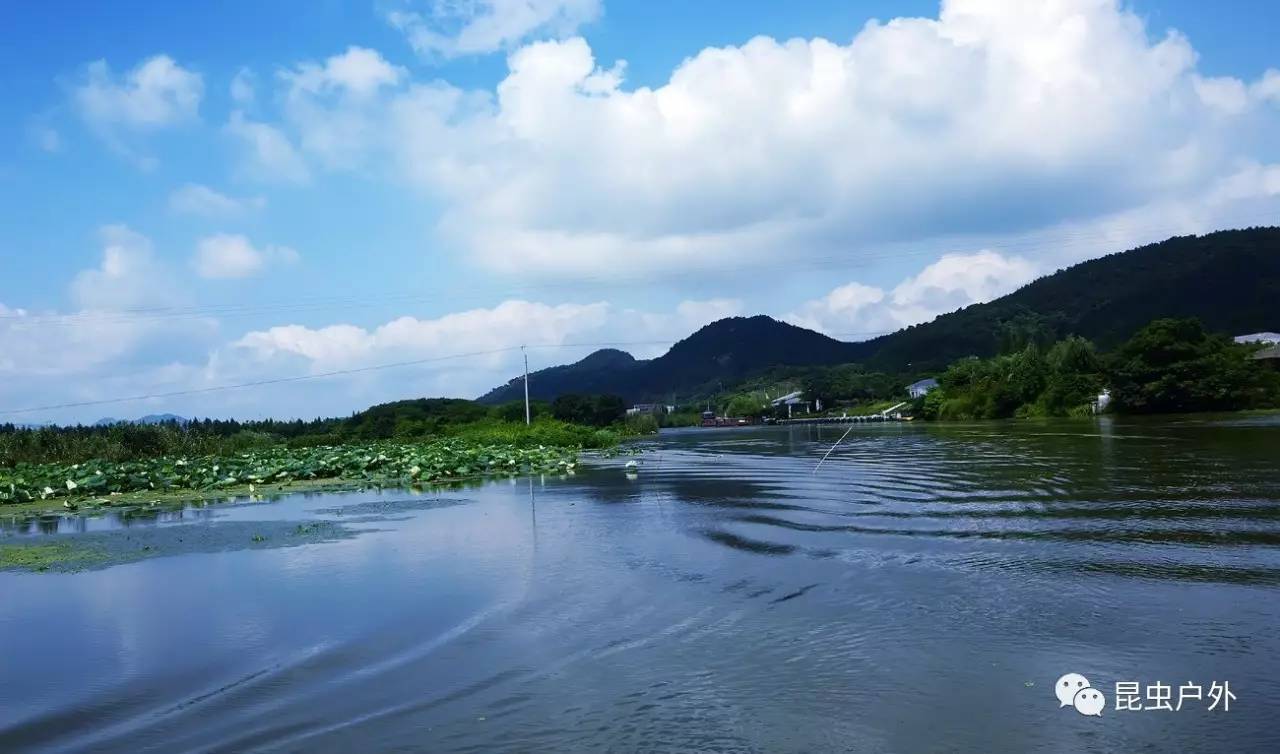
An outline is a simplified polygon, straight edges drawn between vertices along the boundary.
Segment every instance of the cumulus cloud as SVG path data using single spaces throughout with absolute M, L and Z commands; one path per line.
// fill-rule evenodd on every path
M 381 143 L 362 137 L 366 151 L 385 146 L 394 165 L 445 205 L 440 230 L 455 246 L 493 269 L 591 275 L 641 271 L 688 262 L 712 265 L 815 251 L 826 253 L 893 240 L 1020 232 L 1093 219 L 1193 194 L 1263 151 L 1247 115 L 1274 123 L 1280 76 L 1272 70 L 1255 82 L 1200 76 L 1191 42 L 1175 31 L 1153 38 L 1141 19 L 1112 0 L 1065 0 L 1048 4 L 987 0 L 946 0 L 937 19 L 907 18 L 869 24 L 849 42 L 758 37 L 742 45 L 705 49 L 680 64 L 662 86 L 626 88 L 624 64 L 602 65 L 582 38 L 529 44 L 510 54 L 508 76 L 491 92 L 462 90 L 437 81 L 385 91 L 386 113 L 362 119 L 382 126 Z
M 167 55 L 157 55 L 144 61 L 120 77 L 114 75 L 105 60 L 89 63 L 82 80 L 73 90 L 74 101 L 85 120 L 96 127 L 119 127 L 142 130 L 152 130 L 196 119 L 204 88 L 201 75 L 185 69 Z
M 6 404 L 16 404 L 23 390 L 46 399 L 54 393 L 47 378 L 95 375 L 101 369 L 113 368 L 119 373 L 122 360 L 136 356 L 153 346 L 163 346 L 165 360 L 181 356 L 187 351 L 179 343 L 205 348 L 217 324 L 198 316 L 176 316 L 186 297 L 178 280 L 155 253 L 150 239 L 124 225 L 109 225 L 99 230 L 103 250 L 97 266 L 77 272 L 69 285 L 72 311 L 34 311 L 0 306 L 0 375 L 0 396 Z M 74 383 L 74 391 L 66 395 L 82 396 L 86 390 L 94 390 L 92 381 Z
M 263 197 L 239 198 L 228 196 L 201 184 L 188 183 L 171 193 L 169 199 L 169 207 L 171 211 L 184 214 L 202 215 L 209 217 L 225 217 L 239 215 L 248 211 L 265 207 L 267 200 Z
M 413 49 L 423 56 L 444 58 L 487 53 L 508 48 L 528 38 L 541 36 L 559 37 L 571 34 L 580 27 L 597 19 L 603 11 L 600 0 L 456 0 L 427 0 L 425 13 L 413 10 L 414 4 L 406 5 L 407 9 L 390 11 L 387 16 L 389 22 L 404 33 Z
M 609 306 L 603 303 L 550 305 L 512 299 L 489 309 L 475 309 L 428 320 L 411 317 L 401 317 L 372 329 L 343 324 L 314 329 L 297 325 L 281 326 L 247 334 L 233 345 L 259 358 L 289 355 L 302 357 L 315 369 L 335 368 L 368 363 L 379 356 L 409 356 L 437 355 L 505 348 L 528 342 L 540 344 L 562 344 L 569 336 L 598 330 L 606 323 Z
M 863 339 L 911 325 L 928 321 L 939 315 L 976 303 L 986 302 L 1017 289 L 1037 277 L 1037 269 L 1030 261 L 1014 256 L 1004 256 L 989 249 L 970 254 L 946 254 L 917 274 L 904 280 L 890 291 L 854 282 L 837 287 L 821 298 L 809 301 L 784 316 L 785 320 L 803 327 L 854 339 Z
M 362 167 L 368 155 L 385 143 L 385 99 L 377 95 L 396 89 L 409 76 L 405 70 L 391 64 L 375 51 L 351 46 L 345 53 L 333 56 L 320 63 L 305 62 L 292 69 L 279 71 L 278 77 L 283 86 L 282 96 L 286 119 L 296 132 L 301 151 L 331 169 L 350 169 Z
M 177 295 L 173 279 L 166 267 L 156 258 L 151 240 L 123 224 L 105 226 L 98 231 L 103 244 L 102 259 L 98 267 L 82 271 L 76 275 L 71 284 L 72 298 L 81 309 L 103 311 L 119 311 L 141 306 L 168 303 L 175 300 Z
M 265 123 L 251 121 L 240 111 L 234 111 L 226 127 L 226 132 L 239 141 L 245 149 L 240 169 L 247 176 L 261 181 L 300 184 L 310 181 L 310 171 L 304 159 L 295 148 L 287 136 L 277 128 Z
M 406 73 L 404 69 L 390 64 L 377 51 L 352 45 L 344 54 L 332 56 L 321 64 L 311 63 L 301 63 L 295 70 L 283 71 L 279 75 L 295 90 L 302 90 L 313 94 L 334 91 L 356 97 L 366 97 L 374 94 L 383 87 L 395 85 Z
M 229 87 L 229 92 L 232 100 L 237 106 L 242 108 L 250 106 L 256 99 L 255 77 L 253 71 L 246 67 L 241 67 L 233 77 Z
M 432 377 L 447 395 L 477 395 L 507 380 L 518 371 L 520 345 L 527 344 L 533 369 L 573 361 L 605 345 L 616 345 L 643 359 L 663 353 L 672 343 L 711 321 L 741 312 L 742 302 L 731 300 L 684 301 L 668 312 L 622 309 L 605 302 L 554 305 L 521 300 L 507 300 L 496 306 L 449 314 L 433 319 L 402 317 L 370 329 L 344 323 L 317 328 L 291 324 L 248 333 L 214 355 L 214 362 L 255 371 L 270 370 L 324 372 L 371 365 L 494 351 L 455 361 L 446 359 L 429 367 Z M 387 380 L 404 379 L 391 374 Z
M 299 259 L 298 253 L 290 247 L 269 245 L 260 248 L 256 247 L 245 236 L 230 234 L 217 234 L 200 240 L 197 245 L 193 263 L 198 274 L 205 279 L 226 279 L 250 277 L 263 271 L 269 264 L 295 264 Z

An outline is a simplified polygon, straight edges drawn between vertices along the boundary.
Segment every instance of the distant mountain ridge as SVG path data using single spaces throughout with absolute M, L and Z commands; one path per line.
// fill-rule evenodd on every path
M 616 348 L 597 351 L 575 363 L 532 372 L 529 380 L 531 397 L 548 400 L 565 393 L 615 393 L 633 402 L 645 400 L 671 401 L 776 366 L 802 366 L 857 362 L 873 369 L 918 374 L 939 370 L 965 355 L 991 356 L 1011 339 L 1049 340 L 1073 334 L 1089 338 L 1106 350 L 1118 344 L 1151 320 L 1163 317 L 1197 317 L 1212 331 L 1231 335 L 1280 329 L 1280 227 L 1215 232 L 1202 236 L 1185 236 L 1090 260 L 1033 281 L 1015 292 L 983 304 L 976 304 L 870 341 L 849 343 L 763 316 L 729 318 L 703 327 L 654 360 L 637 360 Z M 478 398 L 481 403 L 495 404 L 523 398 L 523 380 L 516 378 Z
M 168 423 L 172 422 L 181 425 L 189 424 L 190 419 L 170 413 L 163 414 L 152 414 L 133 419 L 119 419 L 111 417 L 105 417 L 94 422 L 94 426 L 107 426 L 119 424 L 133 424 L 148 425 Z
M 613 349 L 596 351 L 576 363 L 536 371 L 530 374 L 530 397 L 549 401 L 564 393 L 614 393 L 631 400 L 651 399 L 675 402 L 681 395 L 718 381 L 739 379 L 762 369 L 778 365 L 836 364 L 848 361 L 854 352 L 851 344 L 762 315 L 750 317 L 734 317 L 713 322 L 672 346 L 666 354 L 651 360 L 636 360 L 627 353 Z M 480 403 L 495 404 L 523 398 L 523 379 L 518 377 L 480 397 Z
M 983 304 L 976 304 L 923 323 L 861 344 L 858 360 L 879 369 L 939 369 L 967 355 L 989 356 L 999 352 L 1003 337 L 1011 332 L 1037 330 L 1044 336 L 1061 337 L 1072 334 L 1088 338 L 1105 351 L 1119 344 L 1152 320 L 1167 317 L 1196 317 L 1211 331 L 1232 335 L 1275 329 L 1280 323 L 1280 227 L 1213 232 L 1202 236 L 1183 236 L 1090 260 L 1035 280 L 1012 293 Z

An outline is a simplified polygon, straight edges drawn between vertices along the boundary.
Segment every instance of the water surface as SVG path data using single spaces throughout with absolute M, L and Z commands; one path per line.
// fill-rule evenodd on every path
M 602 461 L 570 477 L 506 480 L 456 490 L 313 495 L 136 517 L 34 521 L 3 529 L 2 542 L 108 537 L 122 549 L 149 542 L 160 554 L 78 573 L 0 573 L 0 749 L 7 751 L 504 751 L 885 752 L 1276 751 L 1280 738 L 1271 713 L 1280 701 L 1280 423 L 1264 418 L 951 425 L 896 424 L 856 427 L 815 474 L 815 464 L 845 428 L 830 426 L 664 432 L 629 474 L 624 458 Z M 1236 698 L 1226 713 L 1191 702 L 1182 711 L 1119 712 L 1110 700 L 1115 682 L 1229 684 Z M 1101 719 L 1059 707 L 1051 686 L 1064 672 L 1081 672 L 1110 699 Z M 320 541 L 290 540 L 291 528 L 320 522 L 336 533 Z

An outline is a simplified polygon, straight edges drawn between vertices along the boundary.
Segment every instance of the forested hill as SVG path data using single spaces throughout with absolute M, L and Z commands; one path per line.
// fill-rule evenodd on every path
M 1037 280 L 1004 297 L 941 316 L 934 320 L 861 344 L 859 360 L 879 369 L 900 370 L 911 364 L 913 371 L 939 368 L 968 355 L 990 356 L 1010 345 L 1031 340 L 1047 342 L 1072 334 L 1090 339 L 1103 351 L 1114 347 L 1155 318 L 1196 317 L 1211 331 L 1232 335 L 1280 329 L 1280 228 L 1260 228 L 1181 237 L 1088 261 Z
M 531 397 L 548 400 L 567 393 L 614 393 L 633 401 L 650 400 L 670 402 L 715 389 L 722 381 L 727 384 L 771 366 L 792 365 L 836 364 L 850 361 L 856 353 L 856 346 L 761 315 L 747 318 L 735 317 L 713 322 L 677 343 L 666 354 L 651 360 L 635 360 L 629 354 L 611 349 L 598 351 L 576 363 L 532 372 L 529 380 Z M 523 398 L 523 380 L 515 378 L 480 397 L 481 403 L 496 404 Z
M 660 357 L 643 362 L 617 350 L 599 351 L 577 363 L 532 373 L 529 387 L 534 398 L 551 399 L 563 393 L 615 393 L 633 401 L 649 400 L 668 401 L 706 392 L 772 366 L 797 366 L 857 362 L 878 370 L 916 374 L 938 370 L 966 355 L 990 356 L 1031 341 L 1047 343 L 1072 334 L 1088 338 L 1107 351 L 1151 321 L 1163 317 L 1196 317 L 1210 330 L 1231 335 L 1262 331 L 1280 331 L 1280 228 L 1258 228 L 1176 238 L 1085 262 L 1037 280 L 1004 297 L 939 316 L 935 320 L 866 342 L 846 343 L 762 316 L 726 319 L 704 327 Z M 479 398 L 483 403 L 498 403 L 523 397 L 522 382 L 517 378 Z

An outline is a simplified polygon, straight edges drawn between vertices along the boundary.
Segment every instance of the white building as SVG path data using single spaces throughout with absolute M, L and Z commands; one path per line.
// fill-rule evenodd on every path
M 636 404 L 625 411 L 627 416 L 647 415 L 658 416 L 674 412 L 674 406 L 659 404 Z
M 779 397 L 770 401 L 771 405 L 775 408 L 786 406 L 788 418 L 792 417 L 794 411 L 796 407 L 800 407 L 804 413 L 809 413 L 811 409 L 812 403 L 804 399 L 802 391 L 796 391 Z M 816 410 L 821 411 L 821 402 L 817 401 Z
M 907 392 L 912 399 L 920 398 L 939 386 L 938 380 L 932 378 L 928 378 L 914 383 L 907 387 Z
M 1233 341 L 1240 344 L 1253 343 L 1280 344 L 1280 333 L 1268 332 L 1261 332 L 1252 334 L 1236 336 Z

